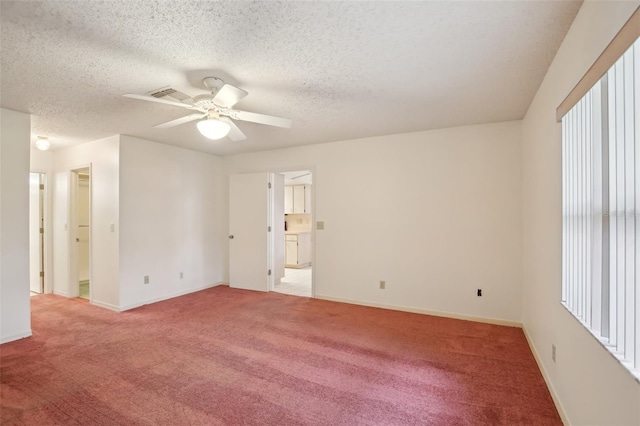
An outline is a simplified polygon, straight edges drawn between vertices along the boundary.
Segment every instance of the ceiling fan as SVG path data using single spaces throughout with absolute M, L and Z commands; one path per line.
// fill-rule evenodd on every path
M 235 104 L 248 95 L 248 92 L 227 83 L 216 77 L 208 77 L 203 79 L 203 84 L 212 93 L 195 96 L 191 98 L 183 94 L 175 95 L 176 90 L 161 91 L 148 95 L 125 94 L 124 97 L 177 106 L 194 111 L 192 114 L 153 126 L 155 128 L 169 128 L 197 120 L 197 127 L 201 134 L 210 139 L 216 140 L 228 135 L 232 141 L 238 141 L 246 139 L 245 135 L 232 120 L 246 121 L 284 128 L 291 128 L 292 121 L 288 119 L 232 109 Z M 168 95 L 175 100 L 162 99 Z

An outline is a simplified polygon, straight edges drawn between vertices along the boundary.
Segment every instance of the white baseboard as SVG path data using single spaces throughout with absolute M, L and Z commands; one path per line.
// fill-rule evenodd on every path
M 427 310 L 419 308 L 398 305 L 382 304 L 374 302 L 360 301 L 333 297 L 315 294 L 314 298 L 318 299 L 339 302 L 359 305 L 393 310 L 414 313 L 430 315 L 479 322 L 522 328 L 522 323 L 515 321 L 506 320 L 453 313 L 441 311 Z
M 0 344 L 2 344 L 10 342 L 24 338 L 29 337 L 32 335 L 32 331 L 33 330 L 29 329 L 21 332 L 12 334 L 13 335 L 6 336 L 2 336 L 0 339 Z
M 65 297 L 70 297 L 68 293 L 55 289 L 53 290 L 53 294 Z
M 538 366 L 542 374 L 553 400 L 556 407 L 563 423 L 563 424 L 567 425 L 571 424 L 553 385 L 536 348 L 526 328 L 523 323 L 522 328 L 527 341 L 535 359 Z
M 199 287 L 182 290 L 177 292 L 149 299 L 143 302 L 124 306 L 120 307 L 119 311 L 125 311 L 146 305 L 151 304 L 181 296 L 221 285 L 229 285 L 225 282 L 219 282 L 213 284 Z
M 96 306 L 108 309 L 114 311 L 120 311 L 119 307 L 108 303 L 95 300 L 91 300 L 91 304 Z

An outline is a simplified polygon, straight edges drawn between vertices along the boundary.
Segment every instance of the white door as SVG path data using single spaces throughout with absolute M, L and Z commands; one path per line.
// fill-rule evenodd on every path
M 30 291 L 36 293 L 43 293 L 43 279 L 41 275 L 43 262 L 42 263 L 43 253 L 43 236 L 42 231 L 43 227 L 42 214 L 43 213 L 42 202 L 41 175 L 38 173 L 30 173 L 30 178 L 29 185 L 30 189 L 29 218 L 30 248 Z
M 285 275 L 285 236 L 284 231 L 285 225 L 284 202 L 284 175 L 275 173 L 272 178 L 272 184 L 273 198 L 272 202 L 273 212 L 273 228 L 272 232 L 273 260 L 273 285 L 279 285 L 281 280 Z
M 240 174 L 230 176 L 229 206 L 229 242 L 230 246 L 229 273 L 229 283 L 230 287 L 250 290 L 269 291 L 269 240 L 268 236 L 269 216 L 269 173 L 254 173 L 252 174 Z

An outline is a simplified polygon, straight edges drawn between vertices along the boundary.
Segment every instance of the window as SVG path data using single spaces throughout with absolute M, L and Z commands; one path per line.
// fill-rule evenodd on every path
M 570 312 L 580 320 L 636 377 L 640 377 L 640 48 L 640 38 L 635 41 L 626 51 L 573 107 L 562 118 L 563 197 L 562 282 L 562 302 Z

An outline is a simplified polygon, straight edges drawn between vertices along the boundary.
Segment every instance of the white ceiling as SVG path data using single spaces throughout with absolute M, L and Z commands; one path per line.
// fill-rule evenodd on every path
M 303 171 L 298 171 L 280 172 L 284 177 L 284 185 L 312 185 L 312 172 L 309 170 L 305 170 Z
M 32 135 L 48 136 L 56 149 L 121 133 L 220 155 L 470 124 L 522 119 L 580 5 L 579 1 L 277 2 L 143 1 L 1 1 L 1 107 L 32 113 Z M 209 141 L 199 134 L 193 122 L 169 130 L 152 129 L 153 125 L 189 114 L 188 110 L 123 98 L 124 93 L 144 93 L 170 85 L 190 95 L 204 93 L 201 78 L 213 75 L 250 92 L 235 108 L 293 119 L 293 127 L 289 130 L 243 122 L 236 122 L 249 138 L 243 142 Z

